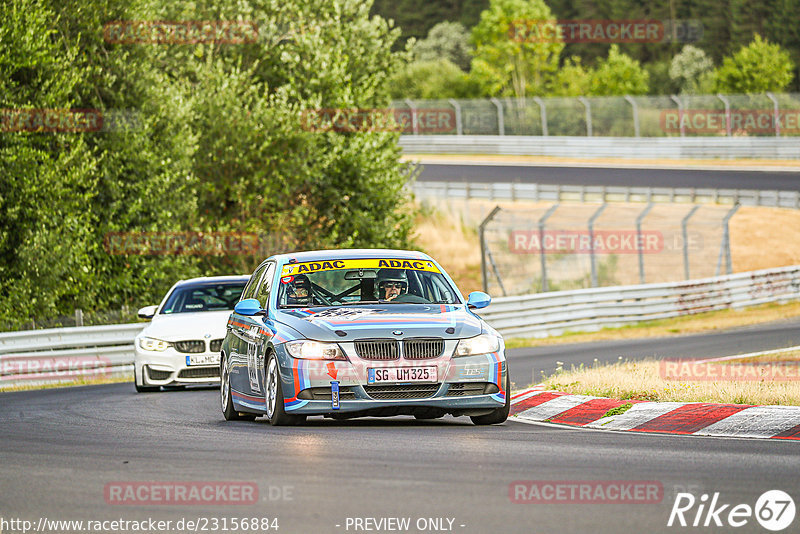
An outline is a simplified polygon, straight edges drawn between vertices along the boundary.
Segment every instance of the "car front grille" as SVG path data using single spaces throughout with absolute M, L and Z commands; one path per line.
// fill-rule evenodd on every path
M 151 368 L 147 365 L 147 373 L 150 379 L 155 380 L 164 380 L 169 378 L 172 373 L 169 371 L 156 370 Z
M 399 345 L 398 341 L 391 339 L 366 339 L 355 341 L 355 349 L 358 356 L 363 359 L 370 360 L 394 360 L 399 359 Z
M 213 352 L 220 352 L 223 340 L 221 339 L 213 339 L 215 340 L 211 340 L 209 345 L 210 347 L 210 351 Z
M 440 338 L 421 338 L 417 339 L 409 339 L 403 341 L 403 355 L 405 359 L 415 360 L 437 358 L 444 352 L 444 340 Z
M 218 378 L 220 375 L 220 367 L 200 367 L 198 368 L 190 368 L 181 370 L 178 375 L 178 378 Z
M 435 383 L 429 384 L 395 385 L 363 386 L 366 392 L 372 399 L 414 399 L 432 397 L 438 390 L 441 384 Z
M 489 393 L 489 386 L 494 386 L 493 389 L 497 390 L 496 385 L 484 382 L 472 382 L 468 383 L 453 383 L 449 384 L 449 388 L 445 396 L 450 397 L 481 395 Z
M 444 340 L 440 338 L 412 338 L 401 341 L 390 339 L 370 339 L 356 340 L 354 344 L 357 355 L 362 359 L 384 361 L 400 359 L 401 349 L 401 343 L 403 359 L 414 360 L 432 359 L 440 357 L 443 353 L 445 345 Z
M 189 340 L 185 341 L 180 341 L 173 343 L 177 351 L 183 353 L 201 353 L 205 352 L 206 348 L 205 342 L 202 340 Z

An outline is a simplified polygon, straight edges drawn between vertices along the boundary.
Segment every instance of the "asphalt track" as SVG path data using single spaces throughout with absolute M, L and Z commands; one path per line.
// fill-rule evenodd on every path
M 475 427 L 465 418 L 419 422 L 411 418 L 371 419 L 337 422 L 315 418 L 303 427 L 271 427 L 265 422 L 224 422 L 218 406 L 218 390 L 210 388 L 136 395 L 131 383 L 0 394 L 0 516 L 5 519 L 114 520 L 278 517 L 281 533 L 390 532 L 347 528 L 347 518 L 410 517 L 410 532 L 440 532 L 449 530 L 416 529 L 419 518 L 453 518 L 452 531 L 467 533 L 667 532 L 684 529 L 666 527 L 676 492 L 688 490 L 697 496 L 720 492 L 719 502 L 754 506 L 759 495 L 770 489 L 783 489 L 800 502 L 800 459 L 797 442 L 685 437 L 668 435 L 602 432 L 509 422 L 495 427 Z M 526 363 L 548 362 L 555 355 L 589 361 L 600 353 L 612 358 L 622 350 L 630 355 L 669 354 L 709 355 L 796 344 L 798 322 L 791 321 L 725 333 L 656 340 L 588 344 L 515 351 L 509 356 L 515 378 Z M 258 504 L 235 506 L 116 505 L 105 502 L 105 484 L 129 481 L 210 481 L 254 482 L 259 488 Z M 564 480 L 658 481 L 665 488 L 662 500 L 654 504 L 511 503 L 509 485 L 516 480 Z M 736 532 L 764 532 L 753 519 Z M 173 527 L 168 532 L 187 532 Z
M 581 167 L 525 165 L 436 164 L 424 163 L 418 181 L 498 182 L 505 183 L 512 182 L 571 185 L 644 186 L 682 188 L 686 187 L 730 189 L 781 190 L 800 191 L 800 172 L 775 170 L 716 170 L 704 169 Z

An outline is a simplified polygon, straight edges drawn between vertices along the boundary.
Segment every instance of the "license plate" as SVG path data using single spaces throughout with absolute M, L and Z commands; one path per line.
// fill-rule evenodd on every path
M 383 368 L 368 368 L 368 384 L 384 383 L 411 382 L 437 382 L 437 368 L 433 366 L 425 367 L 405 367 Z
M 195 365 L 218 365 L 220 360 L 220 354 L 197 354 L 195 355 L 191 355 L 186 357 L 186 365 L 190 366 Z

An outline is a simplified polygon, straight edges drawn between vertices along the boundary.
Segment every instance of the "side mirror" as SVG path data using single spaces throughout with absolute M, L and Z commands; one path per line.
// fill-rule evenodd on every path
M 253 297 L 248 299 L 245 299 L 237 303 L 234 308 L 234 312 L 245 316 L 266 315 L 266 310 L 262 309 L 259 301 Z
M 491 298 L 488 294 L 478 291 L 469 293 L 467 304 L 469 309 L 478 309 L 487 307 L 491 302 Z
M 152 306 L 147 306 L 139 309 L 137 314 L 139 318 L 146 319 L 152 319 L 156 313 L 158 306 L 156 305 L 150 305 Z

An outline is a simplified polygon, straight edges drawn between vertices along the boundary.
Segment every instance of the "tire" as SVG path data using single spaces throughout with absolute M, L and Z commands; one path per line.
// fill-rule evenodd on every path
M 290 415 L 285 412 L 284 403 L 285 398 L 282 391 L 282 382 L 279 371 L 277 358 L 274 353 L 270 353 L 266 363 L 265 382 L 265 398 L 267 409 L 266 416 L 272 426 L 277 426 L 298 425 L 305 421 L 306 416 Z
M 511 395 L 510 386 L 510 374 L 507 369 L 506 385 L 505 389 L 506 393 L 506 400 L 503 407 L 495 409 L 492 413 L 481 416 L 471 416 L 470 418 L 474 425 L 486 425 L 499 424 L 505 422 L 509 416 Z
M 160 386 L 148 386 L 140 385 L 137 379 L 136 375 L 135 366 L 134 368 L 134 380 L 135 388 L 136 392 L 141 393 L 146 393 L 155 392 L 160 390 Z
M 220 397 L 222 412 L 226 421 L 237 420 L 249 420 L 251 421 L 255 419 L 255 414 L 243 414 L 235 410 L 232 399 L 229 374 L 227 368 L 227 363 L 224 353 L 220 361 Z

